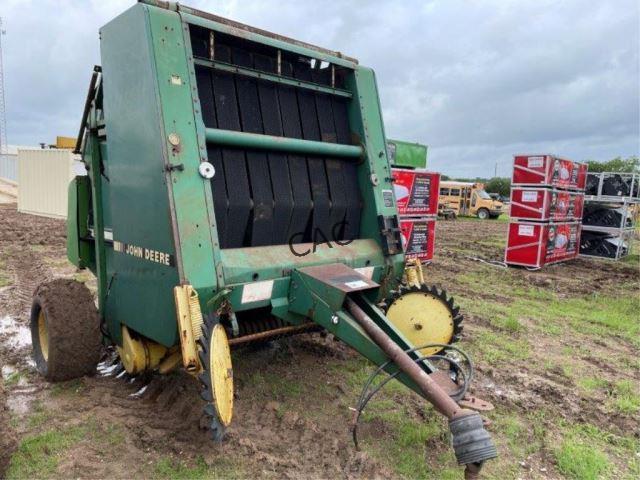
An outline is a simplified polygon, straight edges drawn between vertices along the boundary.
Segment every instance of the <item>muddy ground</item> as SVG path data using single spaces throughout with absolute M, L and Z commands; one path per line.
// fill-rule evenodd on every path
M 349 426 L 359 386 L 370 369 L 341 343 L 317 332 L 234 352 L 234 375 L 236 382 L 234 420 L 224 444 L 209 443 L 203 421 L 197 382 L 184 373 L 133 378 L 123 375 L 114 376 L 113 357 L 105 357 L 97 375 L 51 386 L 37 376 L 30 354 L 28 324 L 31 295 L 39 282 L 58 277 L 76 278 L 95 290 L 95 279 L 65 261 L 65 222 L 16 213 L 15 205 L 0 205 L 0 429 L 0 478 L 6 439 L 17 439 L 20 444 L 9 471 L 12 477 L 101 478 L 160 477 L 379 478 L 401 477 L 462 478 L 447 446 L 446 426 L 417 396 L 397 387 L 386 398 L 403 413 L 400 422 L 429 423 L 435 434 L 417 438 L 399 451 L 387 446 L 393 442 L 406 440 L 384 420 L 396 416 L 366 418 L 360 433 L 367 447 L 358 452 L 352 445 Z M 606 389 L 586 392 L 576 388 L 581 375 L 606 378 L 612 386 L 617 380 L 640 382 L 637 344 L 625 338 L 588 336 L 565 329 L 544 329 L 532 314 L 517 313 L 518 326 L 506 336 L 514 344 L 491 350 L 492 338 L 505 338 L 505 330 L 494 322 L 493 314 L 512 307 L 519 292 L 531 288 L 559 298 L 576 299 L 595 293 L 614 296 L 623 283 L 627 292 L 637 292 L 639 278 L 638 265 L 580 260 L 534 272 L 523 269 L 504 269 L 500 265 L 507 223 L 497 221 L 443 221 L 438 223 L 436 257 L 427 270 L 429 279 L 455 295 L 466 314 L 462 346 L 475 354 L 478 372 L 473 393 L 491 401 L 499 407 L 489 416 L 502 458 L 486 469 L 489 478 L 565 478 L 553 449 L 564 438 L 561 424 L 590 424 L 618 438 L 632 438 L 638 432 L 638 412 L 619 413 L 609 409 Z M 631 478 L 634 466 L 612 455 L 610 472 Z M 412 459 L 393 459 L 417 448 L 420 470 L 413 468 Z M 43 454 L 41 442 L 43 438 L 49 443 Z M 517 350 L 526 345 L 527 357 Z M 515 423 L 522 427 L 512 436 Z

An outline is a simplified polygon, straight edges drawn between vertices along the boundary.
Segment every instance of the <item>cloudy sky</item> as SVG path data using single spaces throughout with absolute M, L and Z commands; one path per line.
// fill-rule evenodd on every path
M 211 1 L 190 0 L 183 3 L 272 31 L 344 52 L 376 70 L 388 137 L 429 144 L 429 168 L 454 176 L 491 176 L 497 163 L 498 175 L 509 175 L 512 153 L 554 153 L 578 160 L 639 155 L 639 70 L 640 18 L 638 0 L 575 0 L 357 1 L 280 0 L 276 2 L 253 0 Z M 10 144 L 30 145 L 54 141 L 56 135 L 76 135 L 92 66 L 99 63 L 98 28 L 135 2 L 131 0 L 104 1 L 2 0 L 0 10 L 6 34 L 3 41 L 8 137 Z

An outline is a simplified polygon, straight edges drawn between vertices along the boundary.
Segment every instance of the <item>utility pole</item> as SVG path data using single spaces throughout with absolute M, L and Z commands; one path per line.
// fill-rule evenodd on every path
M 494 178 L 497 177 L 498 162 L 496 160 L 495 164 L 494 173 Z
M 5 99 L 4 80 L 3 66 L 2 43 L 2 36 L 6 33 L 2 26 L 2 19 L 0 16 L 0 154 L 4 154 L 8 152 L 6 125 Z

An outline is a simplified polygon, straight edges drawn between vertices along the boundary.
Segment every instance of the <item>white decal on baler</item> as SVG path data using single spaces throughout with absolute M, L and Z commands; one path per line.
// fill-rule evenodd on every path
M 174 266 L 175 264 L 173 256 L 171 254 L 152 249 L 151 249 L 113 240 L 113 247 L 114 251 L 156 263 L 168 266 Z
M 266 281 L 256 282 L 244 285 L 241 299 L 241 303 L 250 303 L 265 300 L 271 298 L 273 287 L 273 280 Z

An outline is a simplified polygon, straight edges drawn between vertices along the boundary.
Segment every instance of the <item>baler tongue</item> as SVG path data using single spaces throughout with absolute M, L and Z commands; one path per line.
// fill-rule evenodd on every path
M 478 412 L 462 407 L 453 397 L 450 386 L 456 384 L 447 378 L 426 358 L 418 352 L 423 346 L 410 344 L 405 337 L 374 304 L 379 285 L 355 270 L 343 264 L 331 264 L 298 269 L 293 272 L 290 294 L 290 311 L 309 317 L 406 385 L 427 399 L 439 413 L 448 418 L 454 450 L 459 464 L 467 465 L 466 476 L 473 479 L 483 462 L 497 456 L 497 450 L 489 434 L 485 431 L 482 419 Z M 463 405 L 478 409 L 485 409 L 490 404 L 465 396 Z

